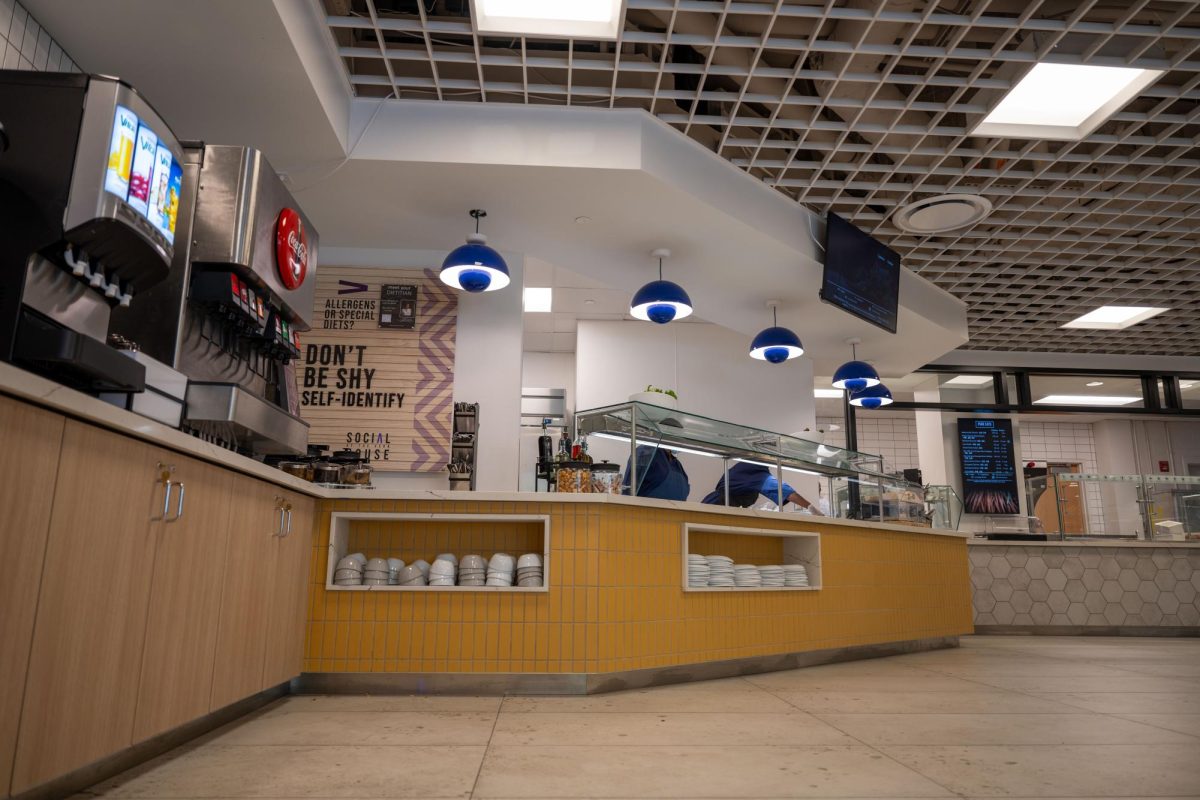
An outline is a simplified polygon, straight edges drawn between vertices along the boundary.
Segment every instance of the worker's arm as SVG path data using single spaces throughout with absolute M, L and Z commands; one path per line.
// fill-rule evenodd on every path
M 808 509 L 815 515 L 820 515 L 820 511 L 811 503 L 797 492 L 786 482 L 782 484 L 784 503 L 794 503 L 800 507 Z M 764 480 L 760 491 L 762 495 L 773 501 L 778 499 L 779 482 L 775 475 L 769 474 Z

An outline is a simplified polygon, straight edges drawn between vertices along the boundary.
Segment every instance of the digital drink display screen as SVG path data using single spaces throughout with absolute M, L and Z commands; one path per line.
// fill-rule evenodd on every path
M 898 254 L 834 213 L 828 213 L 823 280 L 820 295 L 821 299 L 846 311 L 891 333 L 896 333 L 900 271 L 900 258 Z
M 964 509 L 966 513 L 1011 515 L 1019 513 L 1019 506 L 1013 435 L 1011 421 L 1006 419 L 958 418 L 959 443 Z
M 104 183 L 105 191 L 118 197 L 151 223 L 172 245 L 174 241 L 182 181 L 182 167 L 169 148 L 160 144 L 158 135 L 128 108 L 118 105 L 115 113 Z

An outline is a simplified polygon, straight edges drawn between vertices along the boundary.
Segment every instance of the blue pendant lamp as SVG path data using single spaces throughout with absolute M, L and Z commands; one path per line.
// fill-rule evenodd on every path
M 476 232 L 467 237 L 467 244 L 458 247 L 447 256 L 443 263 L 439 275 L 442 282 L 454 288 L 473 293 L 499 290 L 508 285 L 510 280 L 508 267 L 498 252 L 486 244 L 487 238 L 479 233 L 479 220 L 487 215 L 485 210 L 473 209 L 470 214 L 476 221 Z
M 671 255 L 668 249 L 656 249 L 651 255 L 659 260 L 659 279 L 651 282 L 640 288 L 631 301 L 630 314 L 635 318 L 663 324 L 689 316 L 693 310 L 691 302 L 685 290 L 678 284 L 662 279 L 662 261 Z
M 893 402 L 892 394 L 882 382 L 875 385 L 851 392 L 849 396 L 849 402 L 852 406 L 868 409 L 874 409 L 889 405 Z
M 852 348 L 852 360 L 841 365 L 834 374 L 832 383 L 833 387 L 853 392 L 880 385 L 881 381 L 877 372 L 869 363 L 857 360 L 856 345 L 862 341 L 857 338 L 851 338 L 846 341 Z
M 788 359 L 798 357 L 804 353 L 803 345 L 796 333 L 789 329 L 778 326 L 777 313 L 778 301 L 772 300 L 767 302 L 767 307 L 772 309 L 774 325 L 761 331 L 752 341 L 749 354 L 753 358 L 766 361 L 773 364 L 782 363 Z

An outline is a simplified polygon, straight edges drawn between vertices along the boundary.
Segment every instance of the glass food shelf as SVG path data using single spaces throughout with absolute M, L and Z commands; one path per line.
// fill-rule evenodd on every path
M 1057 473 L 1047 477 L 1045 485 L 1039 487 L 1048 497 L 1047 506 L 1051 518 L 1047 527 L 1060 538 L 1126 538 L 1175 541 L 1200 539 L 1200 476 L 1156 474 Z
M 718 420 L 691 413 L 639 402 L 627 403 L 575 412 L 576 435 L 594 436 L 629 442 L 632 451 L 635 443 L 663 446 L 678 452 L 760 463 L 813 475 L 867 476 L 884 478 L 881 457 L 830 446 L 786 435 Z

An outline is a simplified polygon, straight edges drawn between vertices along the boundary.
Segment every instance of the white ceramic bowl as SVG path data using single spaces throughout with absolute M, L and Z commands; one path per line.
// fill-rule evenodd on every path
M 406 585 L 418 579 L 423 583 L 425 579 L 424 574 L 416 564 L 412 564 L 405 567 L 401 572 L 399 576 L 400 585 Z
M 335 570 L 334 575 L 334 579 L 360 579 L 363 577 L 363 573 L 359 571 L 351 569 L 339 569 L 341 568 Z
M 535 566 L 540 567 L 542 563 L 540 555 L 535 553 L 521 555 L 517 561 L 517 567 L 528 567 Z
M 389 584 L 387 578 L 377 579 L 379 578 L 368 578 L 363 581 L 363 585 L 372 586 L 384 586 Z
M 366 556 L 360 552 L 347 555 L 345 559 L 351 559 L 359 562 L 361 567 L 365 568 L 365 566 L 368 560 Z
M 389 565 L 387 559 L 383 558 L 371 558 L 365 565 L 365 570 L 380 571 L 386 572 L 389 568 Z
M 447 576 L 451 577 L 455 576 L 457 572 L 457 568 L 454 563 L 439 557 L 430 567 L 429 573 L 431 577 L 438 576 Z
M 336 568 L 339 569 L 352 569 L 360 573 L 364 570 L 364 566 L 365 562 L 361 562 L 351 556 L 347 556 L 338 561 Z
M 459 563 L 460 569 L 464 569 L 473 568 L 482 569 L 486 568 L 487 562 L 482 556 L 474 554 L 464 556 Z
M 398 558 L 388 558 L 387 561 L 390 569 L 394 569 L 399 570 L 403 569 L 405 565 L 404 561 Z
M 459 563 L 458 557 L 453 554 L 449 553 L 442 553 L 438 554 L 435 560 L 443 560 L 451 562 L 457 566 Z
M 515 561 L 513 557 L 506 553 L 495 553 L 489 561 L 489 569 L 507 571 L 511 572 L 515 565 Z
M 409 566 L 414 566 L 418 568 L 425 577 L 428 577 L 431 565 L 423 559 L 417 559 Z

